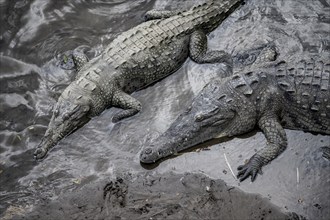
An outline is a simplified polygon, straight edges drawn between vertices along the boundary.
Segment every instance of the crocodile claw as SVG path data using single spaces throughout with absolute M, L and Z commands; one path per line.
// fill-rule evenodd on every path
M 258 173 L 262 174 L 261 168 L 265 163 L 265 159 L 259 155 L 255 154 L 255 155 L 251 157 L 247 164 L 243 165 L 241 165 L 236 169 L 239 171 L 237 177 L 240 181 L 241 182 L 248 178 L 251 174 L 251 181 L 253 182 L 256 178 Z
M 47 152 L 44 148 L 37 148 L 34 153 L 34 156 L 36 160 L 38 160 L 42 159 L 46 156 Z

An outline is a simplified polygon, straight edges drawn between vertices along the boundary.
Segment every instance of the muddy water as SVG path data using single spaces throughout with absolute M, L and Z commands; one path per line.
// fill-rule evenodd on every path
M 166 160 L 154 167 L 142 167 L 139 162 L 138 155 L 144 143 L 162 133 L 209 80 L 224 70 L 224 65 L 198 65 L 188 60 L 178 72 L 148 88 L 134 94 L 143 104 L 142 112 L 117 124 L 112 124 L 110 119 L 117 109 L 108 110 L 85 126 L 61 142 L 44 161 L 38 163 L 33 160 L 33 152 L 45 131 L 51 115 L 52 108 L 59 94 L 72 79 L 75 73 L 58 67 L 58 54 L 83 46 L 89 57 L 97 56 L 103 49 L 117 34 L 130 28 L 141 22 L 143 14 L 152 8 L 165 9 L 187 8 L 201 1 L 148 0 L 76 1 L 52 1 L 48 0 L 20 1 L 1 0 L 0 5 L 1 15 L 0 56 L 0 209 L 1 214 L 11 211 L 24 214 L 47 199 L 55 199 L 68 192 L 74 191 L 85 185 L 107 179 L 111 179 L 128 172 L 134 175 L 139 173 L 160 174 L 192 172 L 201 173 L 215 179 L 223 179 L 229 185 L 233 185 L 248 193 L 258 193 L 285 211 L 292 211 L 312 219 L 327 219 L 330 215 L 330 186 L 329 161 L 321 157 L 320 147 L 329 146 L 330 137 L 326 136 L 287 130 L 289 146 L 283 154 L 263 169 L 264 173 L 252 184 L 247 181 L 239 184 L 231 174 L 225 160 L 224 154 L 234 170 L 255 152 L 265 144 L 264 137 L 259 132 L 221 142 L 211 143 L 207 150 L 189 152 Z M 280 54 L 278 59 L 287 59 L 301 52 L 314 54 L 323 53 L 330 57 L 330 0 L 248 0 L 246 4 L 237 11 L 209 36 L 211 49 L 224 49 L 233 54 L 270 42 L 274 42 Z

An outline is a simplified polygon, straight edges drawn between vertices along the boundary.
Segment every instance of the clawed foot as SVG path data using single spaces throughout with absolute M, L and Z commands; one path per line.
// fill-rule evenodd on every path
M 46 156 L 47 152 L 48 151 L 43 148 L 37 148 L 34 153 L 34 156 L 36 160 L 40 160 L 44 158 Z
M 251 175 L 251 181 L 253 182 L 255 180 L 258 173 L 262 174 L 261 167 L 266 164 L 265 161 L 265 159 L 259 155 L 255 154 L 255 155 L 251 157 L 247 164 L 239 166 L 237 169 L 239 171 L 237 177 L 240 181 L 241 182 L 243 181 Z

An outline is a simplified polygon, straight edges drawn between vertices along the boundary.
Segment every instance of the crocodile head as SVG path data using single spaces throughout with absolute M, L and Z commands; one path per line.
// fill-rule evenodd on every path
M 83 51 L 75 50 L 73 51 L 68 51 L 64 53 L 61 57 L 59 62 L 59 66 L 63 69 L 68 70 L 73 70 L 80 71 L 85 64 L 86 63 L 88 62 L 88 58 L 84 53 Z
M 184 113 L 179 116 L 166 132 L 161 135 L 154 141 L 142 150 L 140 157 L 140 161 L 143 163 L 152 163 L 162 158 L 176 153 L 214 138 L 228 137 L 247 132 L 252 129 L 255 125 L 256 118 L 255 107 L 248 103 L 244 104 L 240 103 L 243 99 L 235 99 L 230 96 L 233 94 L 226 90 L 226 85 L 214 86 L 221 82 L 216 82 L 208 85 L 195 99 L 192 104 Z
M 68 99 L 64 99 L 61 95 L 55 107 L 51 120 L 49 124 L 46 132 L 41 142 L 36 150 L 34 154 L 36 159 L 41 159 L 45 157 L 48 151 L 58 143 L 62 139 L 70 134 L 78 128 L 82 126 L 87 123 L 91 119 L 87 116 L 90 109 L 89 105 L 85 104 L 85 102 L 79 102 Z

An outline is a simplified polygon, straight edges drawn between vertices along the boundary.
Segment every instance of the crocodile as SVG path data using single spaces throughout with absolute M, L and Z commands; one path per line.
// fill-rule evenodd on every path
M 231 137 L 249 132 L 257 127 L 263 132 L 267 141 L 266 146 L 255 153 L 247 163 L 238 167 L 238 177 L 241 182 L 250 176 L 253 183 L 262 167 L 270 162 L 287 148 L 287 138 L 284 128 L 303 131 L 330 135 L 330 82 L 329 78 L 330 72 L 330 56 L 311 57 L 307 56 L 301 60 L 294 58 L 290 61 L 276 61 L 264 66 L 249 70 L 236 73 L 224 79 L 217 79 L 206 85 L 196 97 L 188 108 L 172 123 L 168 129 L 157 138 L 146 145 L 140 153 L 140 162 L 145 163 L 153 163 L 162 158 L 172 155 L 196 145 L 214 138 L 224 138 Z
M 218 63 L 223 62 L 231 65 L 231 57 L 226 52 L 218 50 L 207 50 L 207 35 L 220 25 L 227 17 L 244 2 L 240 0 L 212 0 L 187 10 L 179 11 L 161 11 L 153 10 L 146 13 L 146 21 L 117 36 L 105 49 L 100 56 L 93 58 L 83 66 L 77 74 L 76 78 L 61 94 L 55 107 L 49 125 L 43 138 L 34 153 L 36 159 L 43 159 L 49 150 L 55 146 L 59 141 L 87 123 L 92 118 L 98 115 L 106 109 L 112 107 L 124 109 L 114 115 L 112 119 L 114 123 L 138 113 L 141 109 L 141 103 L 130 94 L 160 80 L 179 69 L 188 57 L 199 64 L 208 63 Z

